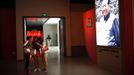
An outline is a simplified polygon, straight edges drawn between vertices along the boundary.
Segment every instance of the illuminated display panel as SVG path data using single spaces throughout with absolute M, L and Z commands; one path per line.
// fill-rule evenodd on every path
M 27 36 L 31 36 L 34 37 L 35 36 L 42 37 L 42 35 L 41 31 L 27 31 Z
M 119 20 L 119 0 L 95 0 L 96 12 L 96 40 L 97 46 L 109 46 L 116 47 L 120 47 L 120 35 Z

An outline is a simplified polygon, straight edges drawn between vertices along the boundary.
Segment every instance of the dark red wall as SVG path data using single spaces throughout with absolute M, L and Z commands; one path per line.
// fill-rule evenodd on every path
M 133 40 L 133 30 L 132 15 L 132 0 L 124 0 L 122 1 L 121 10 L 121 15 L 122 21 L 121 19 L 122 23 L 121 25 L 123 25 L 122 28 L 122 43 L 123 55 L 124 65 L 125 75 L 134 75 L 134 52 L 133 45 L 134 47 Z
M 6 60 L 6 59 L 9 60 L 16 60 L 16 28 L 15 13 L 15 8 L 0 8 L 0 45 L 1 43 L 0 48 L 0 53 L 1 51 L 0 56 L 0 58 Z
M 96 47 L 95 34 L 96 34 L 95 31 L 95 9 L 90 9 L 90 10 L 84 13 L 83 18 L 84 32 L 84 38 L 85 36 L 84 40 L 85 38 L 85 43 L 88 54 L 92 61 L 92 62 L 97 63 L 97 56 L 96 51 Z M 92 25 L 93 26 L 89 27 L 86 25 L 89 24 L 87 19 L 90 18 L 92 19 Z

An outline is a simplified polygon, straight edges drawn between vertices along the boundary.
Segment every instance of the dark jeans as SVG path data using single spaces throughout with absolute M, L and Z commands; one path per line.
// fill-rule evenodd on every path
M 25 67 L 26 72 L 28 73 L 29 69 L 29 64 L 30 60 L 29 59 L 30 53 L 24 53 L 24 57 Z

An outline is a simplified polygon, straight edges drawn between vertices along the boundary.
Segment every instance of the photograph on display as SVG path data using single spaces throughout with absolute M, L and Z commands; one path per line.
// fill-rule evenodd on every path
M 116 47 L 120 47 L 120 35 L 119 20 L 119 0 L 95 0 L 96 14 L 96 40 L 97 46 L 109 46 Z

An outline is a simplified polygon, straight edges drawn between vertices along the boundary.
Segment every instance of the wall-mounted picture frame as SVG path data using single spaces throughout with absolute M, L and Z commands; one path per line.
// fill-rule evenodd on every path
M 92 27 L 92 18 L 88 17 L 90 18 L 87 18 L 87 22 L 86 26 L 88 27 Z
M 96 40 L 97 46 L 100 46 L 113 47 L 119 48 L 120 46 L 120 24 L 119 9 L 119 0 L 95 0 L 95 5 L 96 9 L 95 7 L 96 17 Z

